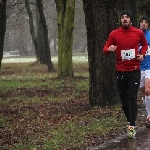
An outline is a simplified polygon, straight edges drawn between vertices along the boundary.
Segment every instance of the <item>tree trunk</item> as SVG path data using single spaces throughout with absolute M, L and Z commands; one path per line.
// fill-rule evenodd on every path
M 51 71 L 55 71 L 54 67 L 52 63 L 51 58 L 50 48 L 48 36 L 48 31 L 46 23 L 46 20 L 44 15 L 43 8 L 42 0 L 37 0 L 37 5 L 39 12 L 40 20 L 42 28 L 42 29 L 44 36 L 43 37 L 45 49 L 46 55 L 46 61 L 48 66 L 48 70 Z
M 111 30 L 117 27 L 117 17 L 116 0 L 109 1 L 105 0 L 100 0 L 102 1 L 96 0 L 89 1 L 87 0 L 83 0 L 83 4 L 85 15 L 85 22 L 87 30 L 87 40 L 89 68 L 89 102 L 91 106 L 95 106 L 96 105 L 101 106 L 112 105 L 117 104 L 119 100 L 118 95 L 116 83 L 115 72 L 115 55 L 111 54 L 113 55 L 105 56 L 103 53 L 103 47 L 109 34 Z
M 3 55 L 4 41 L 5 37 L 6 25 L 6 6 L 7 0 L 1 0 L 0 3 L 0 70 L 1 68 L 2 61 Z
M 73 72 L 72 53 L 73 37 L 74 22 L 75 6 L 75 0 L 55 0 L 57 10 L 57 14 L 58 32 L 58 76 L 61 77 L 73 77 L 74 73 Z
M 37 29 L 37 37 L 39 52 L 39 59 L 41 64 L 47 64 L 46 59 L 47 61 L 46 56 L 48 54 L 46 54 L 44 42 L 43 36 L 44 36 L 41 23 L 40 20 L 39 12 L 37 9 L 36 13 L 36 17 Z
M 30 9 L 29 2 L 29 0 L 25 0 L 25 4 L 28 16 L 29 16 L 29 22 L 30 28 L 30 32 L 32 39 L 35 49 L 35 52 L 37 61 L 39 61 L 40 56 L 39 51 L 37 38 L 35 34 L 35 28 L 34 30 L 33 20 L 32 13 Z

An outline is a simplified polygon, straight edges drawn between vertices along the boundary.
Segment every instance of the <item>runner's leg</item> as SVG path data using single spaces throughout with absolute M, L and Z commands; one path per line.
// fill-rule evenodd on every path
M 127 121 L 130 122 L 129 106 L 128 95 L 128 84 L 127 79 L 128 81 L 127 73 L 125 72 L 118 72 L 120 71 L 116 72 L 117 83 L 120 97 L 122 105 L 122 108 L 125 114 Z
M 145 96 L 146 110 L 149 118 L 150 116 L 150 70 L 147 70 L 146 73 L 145 79 L 146 77 L 145 84 Z
M 129 82 L 128 81 L 129 89 L 129 103 L 130 105 L 129 104 L 130 118 L 130 126 L 135 126 L 135 123 L 137 115 L 137 95 L 140 82 L 140 70 L 135 70 L 137 71 L 131 72 Z

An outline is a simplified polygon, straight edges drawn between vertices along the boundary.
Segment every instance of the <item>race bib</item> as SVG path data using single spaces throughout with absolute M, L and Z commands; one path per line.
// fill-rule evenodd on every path
M 148 51 L 147 49 L 146 55 L 150 55 L 150 46 L 148 46 Z
M 122 60 L 130 60 L 135 58 L 135 49 L 130 49 L 128 50 L 121 50 L 121 54 Z

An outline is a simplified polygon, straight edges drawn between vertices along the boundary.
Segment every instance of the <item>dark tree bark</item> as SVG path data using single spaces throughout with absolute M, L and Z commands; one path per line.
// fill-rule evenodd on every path
M 47 55 L 45 50 L 44 39 L 43 38 L 44 34 L 42 28 L 42 26 L 40 20 L 39 12 L 37 9 L 36 13 L 36 17 L 37 29 L 37 38 L 39 51 L 39 55 L 40 63 L 43 64 L 47 64 L 46 59 L 47 61 L 46 56 Z
M 32 39 L 35 49 L 35 52 L 37 61 L 39 61 L 40 56 L 38 44 L 37 38 L 35 34 L 35 29 L 33 23 L 33 18 L 32 13 L 30 9 L 29 2 L 29 0 L 25 0 L 25 4 L 28 16 L 29 16 L 29 22 L 30 28 L 30 32 Z
M 1 68 L 2 61 L 3 55 L 4 41 L 5 37 L 6 25 L 6 6 L 7 0 L 1 0 L 0 3 L 0 70 Z
M 44 34 L 43 38 L 45 47 L 45 51 L 47 55 L 46 56 L 46 62 L 48 66 L 48 70 L 51 71 L 55 71 L 53 64 L 51 60 L 50 46 L 49 46 L 48 31 L 46 21 L 43 10 L 43 7 L 42 0 L 37 0 L 37 7 L 39 12 L 40 20 L 42 28 L 43 34 Z
M 111 30 L 116 28 L 117 26 L 117 15 L 116 4 L 116 0 L 106 1 L 108 0 L 93 0 L 91 1 L 87 0 L 83 0 L 84 9 L 85 15 L 85 22 L 87 30 L 87 41 L 89 64 L 89 100 L 91 106 L 99 105 L 100 106 L 113 105 L 119 102 L 118 94 L 116 85 L 115 72 L 115 55 L 111 54 L 113 55 L 105 56 L 103 53 L 103 47 L 109 34 Z

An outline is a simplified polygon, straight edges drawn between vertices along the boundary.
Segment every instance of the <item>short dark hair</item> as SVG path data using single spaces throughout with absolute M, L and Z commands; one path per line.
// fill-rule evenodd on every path
M 121 16 L 126 15 L 130 17 L 131 20 L 132 18 L 132 12 L 129 11 L 129 10 L 125 10 L 121 12 Z
M 144 20 L 145 20 L 149 23 L 148 24 L 150 23 L 150 19 L 146 16 L 142 16 L 139 21 L 139 23 Z

